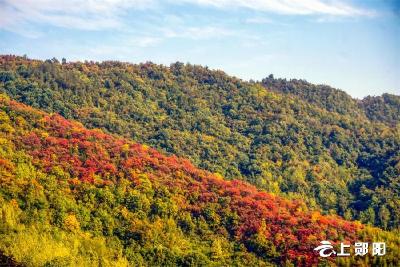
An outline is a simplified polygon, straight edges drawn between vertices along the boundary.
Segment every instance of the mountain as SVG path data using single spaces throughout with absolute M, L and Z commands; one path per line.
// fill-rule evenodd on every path
M 393 125 L 400 123 L 400 96 L 389 94 L 383 94 L 382 96 L 372 97 L 370 96 L 363 99 L 360 103 L 361 107 L 365 110 L 366 115 L 372 120 L 386 122 Z
M 319 107 L 325 110 L 345 115 L 350 115 L 355 117 L 364 115 L 363 111 L 359 109 L 357 101 L 343 91 L 331 87 L 327 85 L 315 85 L 303 80 L 291 79 L 293 80 L 280 79 L 282 78 L 276 79 L 271 75 L 261 81 L 261 84 L 266 88 L 273 91 L 287 95 L 291 95 L 304 101 Z
M 28 266 L 147 266 L 178 266 L 221 265 L 236 266 L 307 265 L 329 263 L 316 256 L 312 249 L 328 237 L 332 242 L 385 241 L 389 249 L 385 257 L 337 258 L 337 264 L 398 264 L 400 238 L 396 234 L 369 227 L 356 222 L 349 222 L 335 216 L 323 216 L 318 212 L 310 210 L 302 201 L 289 201 L 273 194 L 260 191 L 253 186 L 239 180 L 227 181 L 218 175 L 198 169 L 187 160 L 173 156 L 166 156 L 153 149 L 117 136 L 110 135 L 96 129 L 88 130 L 79 123 L 67 120 L 57 114 L 49 114 L 11 100 L 6 96 L 0 94 L 0 208 L 2 216 L 0 224 L 0 260 Z
M 79 121 L 86 127 L 103 129 L 107 133 L 117 134 L 177 156 L 187 158 L 198 167 L 230 179 L 237 179 L 249 182 L 259 188 L 286 198 L 304 200 L 307 206 L 324 214 L 337 214 L 347 219 L 378 226 L 384 229 L 398 229 L 400 220 L 400 126 L 391 124 L 399 116 L 397 97 L 391 96 L 394 100 L 378 100 L 380 109 L 372 108 L 371 100 L 356 101 L 343 92 L 324 86 L 315 86 L 303 81 L 285 81 L 269 77 L 261 83 L 243 81 L 222 72 L 195 65 L 176 63 L 168 67 L 151 63 L 133 64 L 118 62 L 59 62 L 55 59 L 43 61 L 14 56 L 0 56 L 0 91 L 23 103 Z M 379 113 L 385 124 L 373 118 Z
M 336 112 L 342 114 L 350 114 L 354 116 L 361 114 L 365 116 L 372 121 L 385 123 L 390 126 L 396 126 L 396 124 L 400 123 L 400 96 L 389 94 L 385 94 L 376 97 L 368 96 L 361 100 L 354 99 L 343 91 L 331 87 L 327 85 L 315 85 L 303 80 L 298 80 L 294 79 L 290 80 L 282 79 L 274 79 L 273 75 L 271 75 L 261 81 L 262 85 L 270 90 L 288 95 L 292 95 L 302 100 L 332 112 Z

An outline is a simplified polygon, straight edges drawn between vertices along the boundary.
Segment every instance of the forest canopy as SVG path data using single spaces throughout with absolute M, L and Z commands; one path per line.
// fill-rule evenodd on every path
M 228 181 L 218 175 L 198 169 L 187 160 L 173 156 L 166 156 L 155 150 L 120 137 L 109 135 L 97 129 L 90 131 L 77 122 L 69 121 L 57 114 L 48 114 L 11 100 L 0 94 L 0 215 L 0 265 L 6 262 L 26 266 L 254 266 L 309 266 L 317 263 L 326 264 L 335 262 L 342 265 L 398 265 L 400 241 L 398 232 L 387 232 L 355 222 L 350 222 L 336 216 L 325 216 L 308 208 L 304 202 L 298 200 L 290 201 L 275 195 L 261 191 L 245 182 L 236 180 Z M 322 241 L 328 238 L 331 242 L 382 241 L 387 244 L 387 254 L 383 257 L 372 256 L 322 259 L 312 250 Z
M 368 97 L 362 100 L 353 99 L 342 91 L 323 85 L 314 85 L 302 80 L 275 79 L 272 75 L 260 82 L 248 82 L 202 66 L 179 63 L 164 66 L 151 63 L 133 64 L 118 62 L 60 62 L 56 59 L 43 61 L 11 56 L 1 56 L 0 61 L 0 91 L 23 103 L 79 121 L 88 128 L 99 128 L 109 133 L 118 134 L 168 153 L 187 158 L 197 166 L 230 179 L 238 179 L 249 182 L 261 189 L 291 199 L 304 199 L 308 206 L 325 214 L 337 214 L 347 219 L 357 220 L 386 229 L 395 229 L 399 227 L 400 215 L 400 153 L 399 96 L 386 94 L 381 97 Z

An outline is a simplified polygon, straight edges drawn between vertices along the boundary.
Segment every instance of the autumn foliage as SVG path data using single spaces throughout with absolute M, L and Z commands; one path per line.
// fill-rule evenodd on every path
M 79 123 L 67 120 L 57 114 L 47 114 L 1 96 L 0 101 L 1 130 L 0 135 L 0 166 L 1 202 L 4 209 L 14 210 L 7 225 L 16 231 L 17 224 L 28 226 L 33 223 L 26 216 L 34 218 L 57 229 L 70 233 L 78 238 L 105 238 L 105 249 L 120 251 L 117 257 L 122 262 L 156 264 L 174 264 L 188 266 L 197 262 L 262 265 L 267 263 L 281 265 L 293 263 L 297 266 L 308 266 L 317 264 L 319 260 L 313 249 L 322 239 L 337 242 L 344 240 L 353 243 L 358 240 L 366 229 L 360 223 L 346 221 L 336 216 L 324 216 L 317 212 L 308 209 L 300 200 L 290 201 L 257 189 L 253 186 L 238 180 L 226 181 L 218 175 L 196 168 L 186 159 L 164 155 L 155 150 L 119 137 L 106 134 L 99 130 L 87 130 Z M 3 243 L 0 248 L 21 262 L 30 260 L 10 250 L 6 250 Z M 11 235 L 3 222 L 1 236 Z M 62 195 L 69 204 L 57 204 Z M 60 247 L 60 255 L 66 255 Z M 19 162 L 31 162 L 24 165 Z M 62 256 L 69 261 L 69 256 Z

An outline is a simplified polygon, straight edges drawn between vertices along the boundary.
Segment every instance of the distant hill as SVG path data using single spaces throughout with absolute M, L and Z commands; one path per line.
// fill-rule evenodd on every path
M 382 99 L 357 101 L 341 91 L 296 80 L 288 81 L 269 78 L 260 83 L 246 82 L 221 72 L 195 65 L 176 63 L 167 67 L 151 63 L 133 64 L 118 62 L 59 62 L 55 59 L 43 61 L 13 56 L 1 56 L 0 61 L 0 91 L 23 103 L 79 121 L 87 128 L 100 128 L 109 133 L 121 135 L 171 154 L 186 158 L 199 167 L 227 178 L 247 181 L 259 188 L 289 199 L 303 199 L 309 207 L 325 214 L 338 214 L 350 220 L 356 220 L 386 229 L 398 229 L 400 224 L 400 124 L 395 124 L 398 117 L 398 97 L 383 95 Z
M 267 266 L 328 264 L 327 260 L 318 257 L 312 250 L 323 240 L 354 242 L 360 240 L 368 242 L 380 240 L 386 242 L 388 249 L 386 257 L 356 257 L 329 259 L 338 264 L 356 265 L 360 264 L 399 265 L 399 238 L 396 234 L 364 226 L 359 223 L 349 222 L 335 216 L 322 216 L 319 212 L 311 211 L 302 201 L 290 201 L 258 190 L 253 186 L 240 181 L 225 181 L 222 177 L 196 168 L 186 159 L 165 156 L 155 150 L 119 137 L 106 134 L 99 130 L 87 130 L 80 123 L 69 121 L 56 114 L 48 114 L 11 100 L 0 94 L 0 215 L 0 261 L 29 266 L 148 266 Z
M 358 115 L 363 114 L 373 121 L 380 122 L 395 126 L 396 124 L 400 123 L 400 96 L 389 94 L 384 94 L 381 96 L 374 97 L 368 96 L 361 100 L 354 99 L 345 92 L 326 85 L 315 85 L 303 80 L 298 80 L 274 79 L 272 74 L 261 82 L 265 87 L 276 92 L 293 95 L 301 99 L 324 109 L 342 114 Z
M 276 79 L 271 75 L 261 81 L 262 85 L 272 91 L 295 96 L 300 99 L 324 109 L 328 111 L 355 116 L 359 116 L 364 113 L 359 108 L 357 101 L 343 91 L 331 87 L 327 85 L 315 85 L 303 80 L 298 80 L 294 79 L 290 80 L 282 79 Z
M 367 116 L 372 120 L 386 122 L 393 125 L 400 123 L 400 96 L 395 95 L 391 94 L 384 94 L 381 96 L 373 97 L 369 96 L 365 98 L 360 102 L 360 106 L 364 109 Z

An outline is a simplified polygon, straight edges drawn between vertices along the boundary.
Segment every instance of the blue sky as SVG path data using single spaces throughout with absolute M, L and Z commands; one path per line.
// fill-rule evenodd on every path
M 310 82 L 328 84 L 359 98 L 369 95 L 379 95 L 385 92 L 400 94 L 400 0 L 349 0 L 345 1 L 313 0 L 122 0 L 71 0 L 67 1 L 53 0 L 0 0 L 0 54 L 27 54 L 31 58 L 47 59 L 54 57 L 70 60 L 121 60 L 135 63 L 149 61 L 167 65 L 176 61 L 205 65 L 215 69 L 221 69 L 230 74 L 246 80 L 251 79 L 258 80 L 272 73 L 277 77 L 306 79 Z

